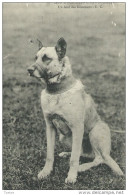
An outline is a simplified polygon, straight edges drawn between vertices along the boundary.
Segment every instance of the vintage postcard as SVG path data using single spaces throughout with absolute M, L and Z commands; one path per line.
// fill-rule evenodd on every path
M 57 190 L 56 193 L 64 193 L 64 189 L 79 194 L 125 194 L 126 186 L 125 174 L 126 170 L 126 104 L 125 100 L 126 92 L 126 17 L 126 6 L 125 2 L 120 3 L 82 2 L 57 2 L 35 3 L 20 2 L 14 3 L 4 2 L 2 5 L 2 22 L 3 78 L 3 134 L 2 167 L 3 171 L 2 180 L 2 189 L 5 194 L 13 194 L 17 191 L 24 190 L 39 191 L 42 193 L 46 190 L 50 191 Z

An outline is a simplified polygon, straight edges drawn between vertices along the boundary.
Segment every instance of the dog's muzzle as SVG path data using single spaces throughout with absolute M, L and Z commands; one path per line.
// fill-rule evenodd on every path
M 30 66 L 29 66 L 27 70 L 30 76 L 41 78 L 44 78 L 46 74 L 44 69 L 42 68 L 41 67 L 39 64 L 36 63 L 34 64 Z
M 29 76 L 32 76 L 38 78 L 42 78 L 47 82 L 58 82 L 58 80 L 60 76 L 61 72 L 54 73 L 54 74 L 49 70 L 47 68 L 43 68 L 37 63 L 34 64 L 28 67 L 27 72 L 28 70 Z

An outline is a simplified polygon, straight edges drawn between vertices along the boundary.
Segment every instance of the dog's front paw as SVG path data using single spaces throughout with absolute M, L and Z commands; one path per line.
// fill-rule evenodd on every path
M 69 172 L 68 175 L 69 176 L 65 179 L 65 183 L 70 183 L 74 184 L 75 183 L 77 178 L 77 174 L 76 171 L 74 172 Z
M 46 170 L 45 166 L 43 170 L 39 172 L 38 177 L 39 180 L 46 178 L 49 174 L 50 176 L 50 174 L 52 170 L 51 168 L 51 170 L 47 169 Z
M 70 183 L 74 184 L 76 181 L 76 177 L 69 177 L 69 176 L 65 179 L 65 183 Z

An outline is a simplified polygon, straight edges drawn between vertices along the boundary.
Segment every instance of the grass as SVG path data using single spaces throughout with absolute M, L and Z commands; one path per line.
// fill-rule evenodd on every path
M 56 4 L 34 4 L 30 3 L 28 7 L 25 3 L 3 3 L 3 190 L 34 190 L 57 189 L 70 190 L 74 189 L 89 190 L 121 190 L 125 189 L 125 178 L 114 175 L 110 168 L 105 165 L 98 166 L 78 175 L 78 179 L 76 184 L 72 185 L 64 183 L 69 167 L 69 158 L 64 159 L 58 158 L 58 153 L 65 149 L 57 141 L 55 153 L 55 163 L 53 172 L 49 177 L 42 181 L 38 181 L 37 176 L 38 173 L 44 165 L 46 154 L 46 147 L 45 124 L 40 104 L 40 93 L 45 86 L 38 80 L 28 77 L 26 69 L 33 61 L 37 49 L 36 38 L 41 39 L 46 46 L 53 46 L 59 38 L 63 36 L 67 40 L 68 46 L 67 53 L 72 64 L 74 75 L 82 80 L 86 87 L 86 91 L 92 95 L 97 105 L 97 109 L 102 119 L 108 123 L 111 129 L 121 130 L 125 130 L 125 9 L 124 4 L 115 4 L 115 8 L 109 4 L 101 9 L 97 8 L 81 9 L 58 9 Z M 125 134 L 112 133 L 112 148 L 111 155 L 118 163 L 125 173 Z M 87 159 L 81 158 L 80 162 L 87 162 Z M 32 38 L 33 43 L 29 42 Z M 112 23 L 116 23 L 116 26 Z

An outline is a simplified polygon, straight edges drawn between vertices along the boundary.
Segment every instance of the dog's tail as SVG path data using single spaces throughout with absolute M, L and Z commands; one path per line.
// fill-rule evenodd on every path
M 113 130 L 112 128 L 111 132 L 116 133 L 126 134 L 125 133 L 125 131 L 123 130 Z

